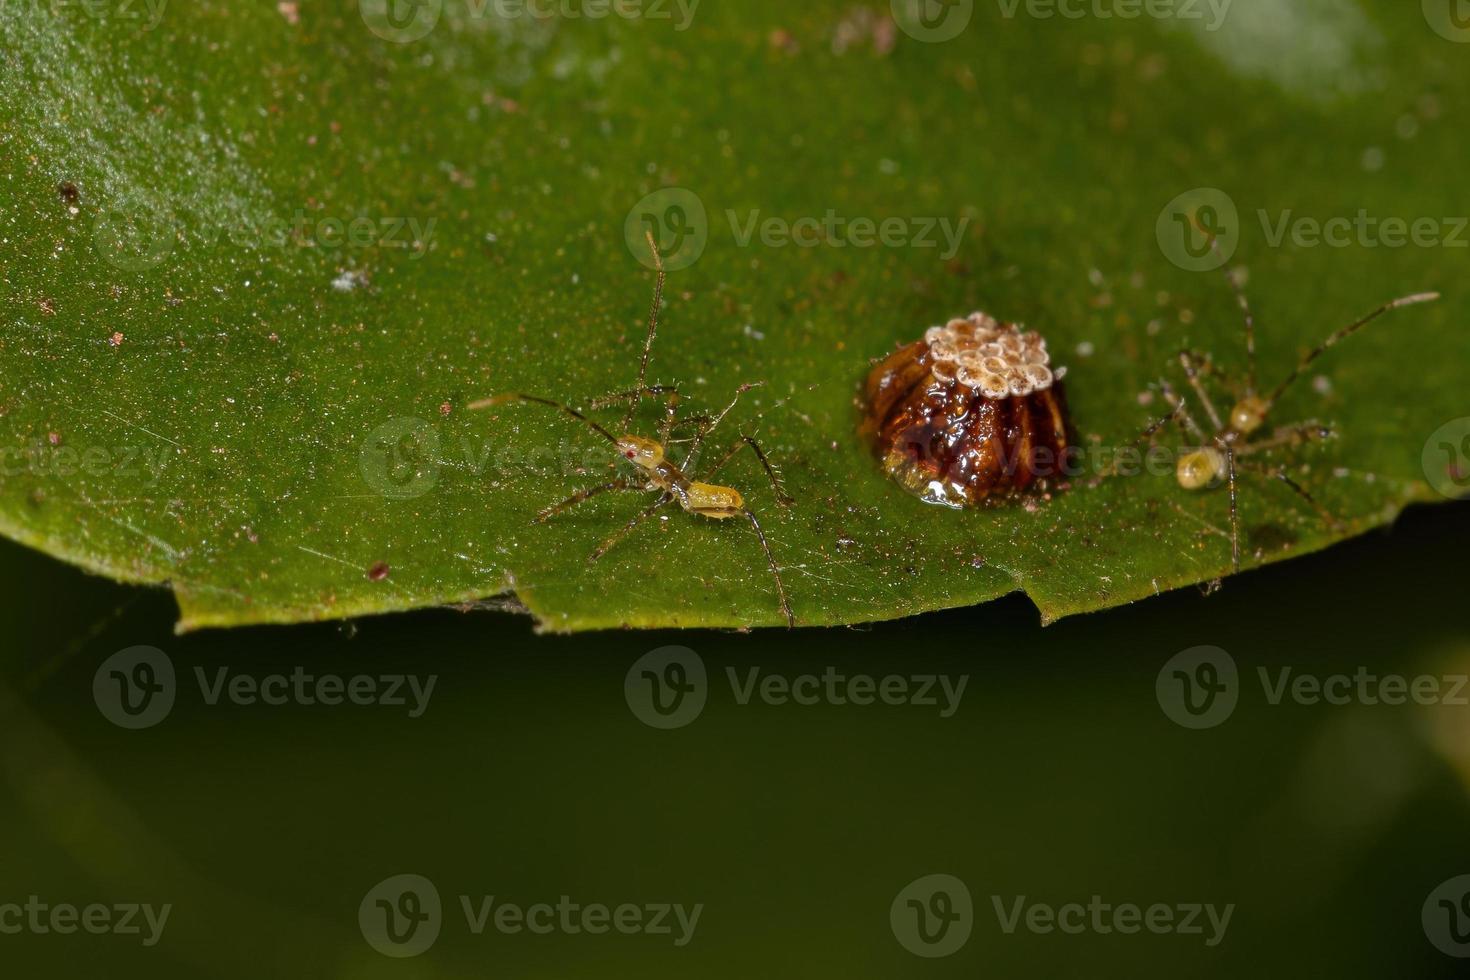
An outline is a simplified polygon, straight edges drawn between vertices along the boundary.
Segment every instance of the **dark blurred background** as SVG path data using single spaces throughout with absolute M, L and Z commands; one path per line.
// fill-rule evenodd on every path
M 5 976 L 261 977 L 704 976 L 1460 976 L 1463 932 L 1470 918 L 1431 893 L 1469 868 L 1470 707 L 1374 704 L 1355 691 L 1342 706 L 1270 699 L 1257 668 L 1321 678 L 1334 674 L 1450 678 L 1470 672 L 1463 563 L 1470 536 L 1470 503 L 1410 510 L 1397 526 L 1314 556 L 1232 579 L 1213 597 L 1187 591 L 1043 629 L 1024 598 L 860 630 L 535 636 L 528 619 L 502 612 L 437 610 L 339 625 L 173 635 L 174 605 L 167 593 L 116 586 L 11 544 L 2 544 L 4 667 L 0 690 L 0 927 L 6 904 L 171 906 L 156 944 L 141 935 L 0 933 Z M 938 706 L 739 703 L 726 669 L 792 678 L 833 668 L 844 676 L 943 675 L 968 681 L 950 718 Z M 459 897 L 515 904 L 703 905 L 689 941 L 672 934 L 471 932 Z M 210 678 L 286 674 L 438 677 L 419 718 L 407 706 L 208 703 L 194 670 Z M 1158 933 L 1004 931 L 995 902 L 1009 915 L 1022 895 L 1025 908 L 1079 903 L 1234 907 L 1223 935 Z M 704 709 L 686 726 L 662 731 L 641 722 L 625 692 L 625 678 L 640 656 L 672 643 L 693 649 L 707 672 Z M 112 654 L 142 644 L 163 650 L 176 672 L 174 707 L 151 728 L 120 728 L 94 695 L 94 676 Z M 1226 650 L 1238 668 L 1235 711 L 1211 728 L 1187 729 L 1157 679 L 1173 656 L 1203 644 Z M 369 944 L 375 887 L 405 873 L 431 881 L 443 904 L 437 939 L 419 957 L 391 958 Z M 916 955 L 901 891 L 936 873 L 963 881 L 974 912 L 949 924 L 968 940 L 942 959 Z M 917 908 L 959 915 L 927 895 Z

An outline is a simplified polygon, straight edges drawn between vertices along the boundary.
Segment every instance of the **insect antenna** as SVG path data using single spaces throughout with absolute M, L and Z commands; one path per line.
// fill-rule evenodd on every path
M 1246 396 L 1255 396 L 1257 388 L 1257 364 L 1255 318 L 1247 296 L 1240 282 L 1228 266 L 1228 260 L 1219 247 L 1217 235 L 1211 235 L 1210 240 L 1211 251 L 1220 259 L 1223 275 L 1230 286 L 1240 307 L 1244 319 L 1246 348 L 1248 365 Z
M 607 429 L 578 410 L 556 401 L 536 396 L 518 393 L 507 393 L 470 404 L 467 410 L 480 411 L 515 401 L 537 404 L 555 409 L 585 424 L 610 443 L 617 444 L 617 440 Z
M 666 278 L 666 272 L 658 245 L 651 231 L 646 231 L 645 236 L 652 252 L 657 272 L 655 289 L 649 316 L 648 325 L 641 361 L 637 385 L 625 416 L 620 427 L 621 431 L 627 431 L 646 392 L 646 375 L 652 347 L 655 338 Z
M 741 384 L 736 390 L 731 402 L 718 415 L 706 418 L 700 423 L 684 461 L 683 466 L 687 468 L 694 466 L 704 441 L 736 406 L 744 394 L 751 390 L 765 386 L 765 381 Z
M 1123 447 L 1124 451 L 1137 451 L 1146 443 L 1150 442 L 1157 433 L 1171 423 L 1177 422 L 1183 426 L 1182 415 L 1187 412 L 1187 406 L 1181 401 L 1171 401 L 1171 413 L 1152 421 L 1128 446 Z M 1098 472 L 1088 484 L 1095 488 L 1106 480 L 1119 475 L 1121 466 L 1122 452 L 1114 452 L 1112 461 Z
M 1303 359 L 1272 393 L 1265 403 L 1268 411 L 1315 361 L 1336 345 L 1383 315 L 1400 308 L 1437 301 L 1441 295 L 1436 292 L 1427 292 L 1397 299 L 1385 304 L 1362 318 L 1337 331 L 1307 355 Z

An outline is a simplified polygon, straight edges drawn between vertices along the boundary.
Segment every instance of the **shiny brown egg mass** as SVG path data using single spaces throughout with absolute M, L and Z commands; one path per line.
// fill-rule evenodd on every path
M 927 502 L 958 508 L 1005 502 L 1028 492 L 1045 492 L 1059 485 L 1064 470 L 1069 428 L 1059 372 L 1052 371 L 1045 341 L 1037 334 L 978 313 L 928 330 L 923 339 L 900 349 L 875 366 L 866 381 L 863 435 L 872 442 L 884 471 L 905 489 Z

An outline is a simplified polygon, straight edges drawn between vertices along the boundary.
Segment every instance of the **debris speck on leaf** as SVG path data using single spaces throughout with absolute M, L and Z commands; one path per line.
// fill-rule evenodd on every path
M 343 270 L 331 283 L 333 289 L 339 292 L 350 292 L 356 289 L 365 288 L 369 283 L 366 273 L 356 270 Z

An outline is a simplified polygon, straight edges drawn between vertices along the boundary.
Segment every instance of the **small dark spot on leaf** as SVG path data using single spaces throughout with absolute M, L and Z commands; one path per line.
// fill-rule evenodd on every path
M 385 562 L 380 561 L 371 566 L 367 572 L 367 578 L 371 581 L 378 582 L 387 579 L 390 573 L 390 566 Z
M 1285 550 L 1295 545 L 1299 539 L 1298 535 L 1284 526 L 1272 523 L 1249 528 L 1247 534 L 1252 550 L 1265 554 Z
M 76 184 L 68 179 L 59 183 L 57 187 L 57 191 L 62 201 L 70 205 L 78 202 L 80 198 L 80 193 Z

